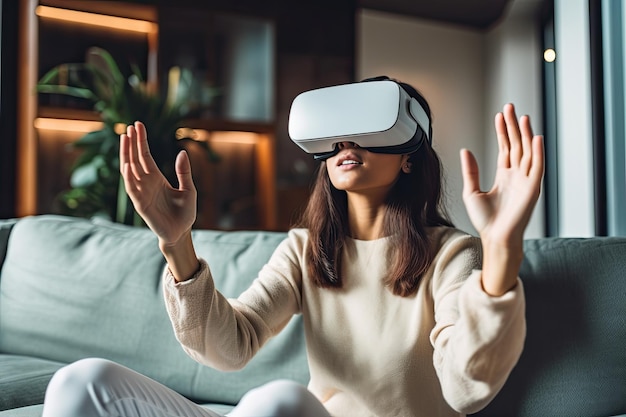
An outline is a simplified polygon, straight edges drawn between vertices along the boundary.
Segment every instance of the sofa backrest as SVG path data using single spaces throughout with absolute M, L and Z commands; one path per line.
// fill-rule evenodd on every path
M 520 359 L 502 390 L 490 405 L 475 416 L 488 417 L 505 416 L 530 417 L 613 416 L 626 413 L 626 238 L 611 237 L 581 238 L 550 238 L 525 241 L 525 257 L 520 273 L 526 293 L 527 336 L 524 350 Z
M 243 394 L 255 386 L 277 378 L 287 378 L 306 384 L 309 379 L 301 318 L 297 315 L 282 333 L 271 340 L 242 371 L 223 373 L 198 364 L 186 355 L 175 338 L 164 305 L 161 286 L 162 273 L 165 263 L 152 232 L 147 229 L 125 226 L 100 220 L 88 220 L 50 215 L 21 218 L 11 229 L 7 253 L 0 274 L 0 352 L 34 356 L 62 362 L 71 362 L 84 357 L 102 357 L 116 361 L 160 381 L 189 397 L 204 402 L 236 403 Z M 285 234 L 276 232 L 225 232 L 201 230 L 193 232 L 197 253 L 210 263 L 218 289 L 228 297 L 239 295 L 249 285 Z

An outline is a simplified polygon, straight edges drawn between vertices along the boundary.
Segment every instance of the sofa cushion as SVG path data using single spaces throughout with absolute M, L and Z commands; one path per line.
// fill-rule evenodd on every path
M 113 360 L 155 379 L 191 398 L 203 402 L 234 404 L 249 389 L 276 378 L 287 378 L 307 384 L 308 374 L 301 317 L 296 315 L 285 331 L 269 342 L 244 370 L 228 373 L 220 372 L 198 364 L 186 355 L 175 338 L 165 309 L 161 287 L 161 276 L 165 264 L 153 233 L 147 229 L 120 225 L 100 220 L 89 220 L 50 215 L 22 218 L 13 226 L 0 281 L 0 352 L 29 356 L 67 363 L 86 357 L 100 357 Z M 208 260 L 216 279 L 216 286 L 227 296 L 236 296 L 249 285 L 285 234 L 274 232 L 225 232 L 201 230 L 194 231 L 197 253 Z
M 0 410 L 4 410 L 38 404 L 42 403 L 47 385 L 54 372 L 64 365 L 63 363 L 31 357 L 15 355 L 0 354 Z
M 524 282 L 527 304 L 527 338 L 521 358 L 502 390 L 491 404 L 477 415 L 482 417 L 512 415 L 519 417 L 532 417 L 547 415 L 552 417 L 591 416 L 611 416 L 626 413 L 626 238 L 598 238 L 585 239 L 563 238 L 552 238 L 525 241 L 525 258 L 519 275 Z
M 0 417 L 41 417 L 43 410 L 43 405 L 39 404 L 39 405 L 28 406 L 15 409 L 12 410 L 0 411 Z

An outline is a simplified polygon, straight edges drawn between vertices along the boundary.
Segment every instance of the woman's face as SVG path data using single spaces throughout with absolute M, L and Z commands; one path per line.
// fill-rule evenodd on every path
M 373 153 L 366 150 L 351 142 L 340 142 L 339 147 L 340 151 L 334 156 L 326 160 L 326 165 L 329 177 L 334 187 L 345 191 L 365 194 L 370 193 L 374 195 L 386 195 L 393 185 L 403 169 L 407 170 L 408 155 Z

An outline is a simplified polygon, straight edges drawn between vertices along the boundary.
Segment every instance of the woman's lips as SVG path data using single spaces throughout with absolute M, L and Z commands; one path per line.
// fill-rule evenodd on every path
M 350 152 L 344 154 L 340 154 L 338 159 L 337 162 L 337 166 L 351 167 L 361 165 L 363 164 L 362 160 L 359 156 L 354 153 Z

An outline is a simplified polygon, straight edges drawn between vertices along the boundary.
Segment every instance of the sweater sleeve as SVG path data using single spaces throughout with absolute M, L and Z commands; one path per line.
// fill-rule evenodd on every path
M 266 341 L 285 327 L 293 315 L 300 312 L 300 303 L 301 275 L 298 259 L 292 240 L 288 237 L 277 248 L 275 252 L 248 289 L 236 299 L 228 299 L 216 289 L 209 265 L 204 259 L 200 259 L 200 268 L 191 279 L 177 283 L 167 267 L 164 273 L 163 284 L 165 303 L 176 337 L 188 355 L 200 363 L 222 370 L 239 370 L 247 364 Z
M 522 281 L 518 278 L 516 287 L 499 297 L 493 297 L 483 291 L 481 281 L 479 240 L 472 237 L 457 239 L 444 250 L 436 268 L 436 275 L 433 279 L 433 295 L 435 306 L 435 326 L 431 333 L 431 342 L 434 348 L 434 365 L 440 381 L 444 397 L 450 406 L 461 413 L 469 414 L 481 410 L 495 397 L 506 381 L 522 352 L 526 333 L 525 302 Z

